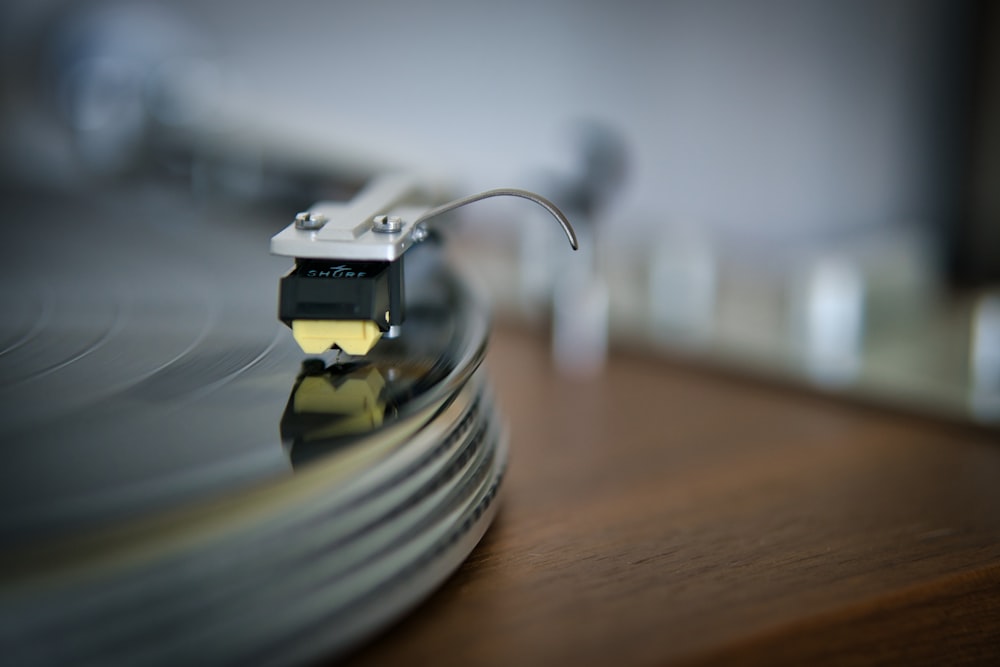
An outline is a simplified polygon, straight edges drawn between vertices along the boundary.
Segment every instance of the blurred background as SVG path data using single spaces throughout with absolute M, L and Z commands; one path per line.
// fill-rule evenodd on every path
M 0 179 L 3 191 L 45 196 L 168 180 L 192 196 L 287 204 L 290 216 L 320 196 L 347 196 L 375 173 L 412 169 L 459 195 L 503 185 L 543 192 L 564 208 L 581 232 L 582 250 L 573 256 L 553 223 L 523 202 L 489 202 L 465 210 L 450 251 L 491 290 L 499 314 L 552 336 L 554 364 L 567 373 L 598 377 L 609 346 L 681 358 L 953 419 L 1000 424 L 1000 9 L 987 0 L 776 0 L 512 2 L 238 2 L 234 0 L 154 2 L 74 2 L 47 0 L 6 2 L 0 9 Z

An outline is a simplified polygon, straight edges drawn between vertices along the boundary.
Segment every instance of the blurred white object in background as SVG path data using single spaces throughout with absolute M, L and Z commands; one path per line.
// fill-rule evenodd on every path
M 714 329 L 718 268 L 715 254 L 708 239 L 693 230 L 688 232 L 670 233 L 657 243 L 650 261 L 649 274 L 649 297 L 650 321 L 657 335 L 680 345 L 703 346 L 710 342 Z
M 600 374 L 604 367 L 607 358 L 608 336 L 609 290 L 602 276 L 596 274 L 579 281 L 564 279 L 557 282 L 555 292 L 552 326 L 553 359 L 558 370 L 570 376 L 591 377 Z
M 801 341 L 805 372 L 817 383 L 824 386 L 839 387 L 849 385 L 856 380 L 860 371 L 864 326 L 865 283 L 861 269 L 854 262 L 836 257 L 826 257 L 812 263 L 802 277 L 792 276 L 792 280 L 802 280 L 801 284 L 792 286 L 793 297 L 790 310 L 793 328 L 798 334 L 791 339 Z
M 989 422 L 1000 421 L 1000 295 L 994 293 L 981 296 L 975 308 L 972 325 L 972 336 L 970 352 L 970 373 L 972 378 L 970 408 L 975 416 L 981 420 Z
M 551 340 L 553 361 L 557 370 L 571 376 L 590 377 L 600 374 L 604 367 L 608 351 L 610 300 L 610 291 L 606 279 L 598 267 L 599 242 L 592 221 L 584 219 L 578 226 L 579 251 L 571 252 L 564 248 L 553 248 L 545 262 L 550 269 L 552 316 L 552 331 Z

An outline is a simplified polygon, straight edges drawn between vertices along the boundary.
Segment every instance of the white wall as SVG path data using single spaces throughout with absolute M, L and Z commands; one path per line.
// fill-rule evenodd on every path
M 650 225 L 682 219 L 724 230 L 749 230 L 770 237 L 790 231 L 813 232 L 934 217 L 934 132 L 929 132 L 934 96 L 946 72 L 941 70 L 940 3 L 902 0 L 823 2 L 806 0 L 645 2 L 611 1 L 415 2 L 404 0 L 276 3 L 186 0 L 185 5 L 265 98 L 286 105 L 282 122 L 311 124 L 317 131 L 345 134 L 397 152 L 404 160 L 447 170 L 472 188 L 525 183 L 541 167 L 565 165 L 570 156 L 565 130 L 577 118 L 601 118 L 621 130 L 631 146 L 633 162 L 632 178 L 617 215 L 627 224 Z

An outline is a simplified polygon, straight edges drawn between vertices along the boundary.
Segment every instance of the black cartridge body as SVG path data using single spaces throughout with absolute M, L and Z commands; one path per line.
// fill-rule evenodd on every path
M 372 320 L 384 332 L 403 322 L 403 257 L 390 262 L 325 259 L 297 259 L 295 268 L 280 281 L 279 318 L 290 327 L 293 320 Z

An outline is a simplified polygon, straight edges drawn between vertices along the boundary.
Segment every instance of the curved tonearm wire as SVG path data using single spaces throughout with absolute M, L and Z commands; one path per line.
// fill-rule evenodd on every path
M 578 250 L 578 243 L 575 231 L 566 216 L 560 211 L 558 207 L 549 200 L 535 193 L 525 190 L 513 188 L 500 188 L 486 191 L 451 201 L 428 210 L 413 223 L 415 227 L 431 218 L 484 199 L 502 196 L 511 196 L 530 200 L 546 209 L 557 221 L 561 226 L 567 237 L 571 246 L 574 250 Z

